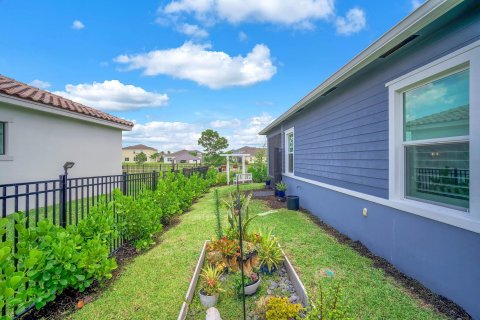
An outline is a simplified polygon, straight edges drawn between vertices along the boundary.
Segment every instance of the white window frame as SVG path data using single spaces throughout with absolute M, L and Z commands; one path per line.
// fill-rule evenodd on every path
M 0 117 L 0 122 L 1 122 L 5 123 L 5 133 L 4 131 L 5 139 L 5 144 L 4 149 L 5 147 L 5 153 L 4 155 L 0 155 L 0 161 L 13 161 L 13 156 L 11 150 L 11 135 L 13 120 L 12 118 L 4 118 Z
M 480 85 L 480 41 L 477 41 L 444 57 L 426 65 L 386 84 L 389 91 L 389 200 L 396 202 L 397 206 L 421 211 L 423 215 L 432 219 L 454 224 L 456 220 L 464 218 L 480 220 L 480 169 L 476 164 L 480 163 L 480 125 L 476 119 L 480 119 L 480 95 L 478 86 Z M 404 145 L 409 144 L 403 140 L 403 92 L 462 70 L 469 68 L 470 102 L 470 129 L 469 136 L 461 137 L 423 140 L 422 142 L 448 142 L 469 140 L 470 146 L 470 208 L 469 212 L 434 204 L 406 198 L 405 193 L 405 166 Z
M 288 176 L 294 176 L 295 172 L 295 136 L 294 127 L 292 127 L 287 130 L 284 131 L 284 149 L 285 151 L 284 156 L 285 166 L 284 170 L 284 174 Z M 288 171 L 289 165 L 289 154 L 288 141 L 287 137 L 291 134 L 293 134 L 293 153 L 292 151 L 293 157 L 293 171 L 291 172 Z

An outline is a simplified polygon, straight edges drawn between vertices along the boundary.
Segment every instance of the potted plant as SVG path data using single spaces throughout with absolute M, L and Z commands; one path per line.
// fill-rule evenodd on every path
M 201 278 L 202 279 L 201 286 L 199 293 L 201 304 L 205 307 L 211 307 L 215 306 L 218 300 L 219 294 L 221 290 L 221 278 L 222 272 L 218 269 L 208 264 L 202 271 Z
M 285 193 L 287 189 L 287 185 L 283 182 L 280 182 L 276 184 L 276 188 L 278 192 L 278 197 L 283 198 L 281 199 L 285 198 Z
M 271 176 L 267 176 L 265 182 L 266 188 L 269 189 L 271 185 L 272 178 Z
M 262 241 L 259 247 L 258 254 L 260 266 L 261 271 L 266 274 L 270 274 L 279 268 L 284 259 L 280 248 L 278 245 L 277 239 L 273 235 L 271 231 L 262 237 Z
M 261 282 L 259 273 L 255 271 L 251 271 L 248 275 L 244 275 L 244 291 L 245 295 L 251 295 L 255 294 L 259 287 Z M 234 283 L 233 283 L 235 291 L 238 297 L 241 297 L 243 293 L 242 290 L 242 282 L 241 273 L 238 273 L 237 277 L 234 279 Z

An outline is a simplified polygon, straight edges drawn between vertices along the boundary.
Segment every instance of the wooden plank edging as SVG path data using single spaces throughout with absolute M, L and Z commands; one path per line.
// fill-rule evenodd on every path
M 206 252 L 206 248 L 210 240 L 206 240 L 204 244 L 198 261 L 188 289 L 177 320 L 185 320 L 188 312 L 188 307 L 192 300 L 201 270 L 204 263 L 205 256 Z

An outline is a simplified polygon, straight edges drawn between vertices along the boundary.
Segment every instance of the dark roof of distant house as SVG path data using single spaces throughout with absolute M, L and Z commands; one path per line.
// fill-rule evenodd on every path
M 262 148 L 251 147 L 249 146 L 244 146 L 244 147 L 234 150 L 233 149 L 233 153 L 244 154 L 249 154 L 250 156 L 254 156 L 256 155 L 258 151 L 262 150 Z
M 138 145 L 128 146 L 121 149 L 125 150 L 148 150 L 157 151 L 157 149 L 141 144 L 136 144 Z
M 185 150 L 185 149 L 166 155 L 169 157 L 174 157 L 176 161 L 186 160 L 184 161 L 195 160 L 201 160 L 201 157 L 197 155 L 197 156 L 190 154 L 198 151 L 193 151 Z
M 26 84 L 0 74 L 0 93 L 10 96 L 54 107 L 59 109 L 84 115 L 90 117 L 130 127 L 133 127 L 133 123 L 106 113 L 52 93 Z
M 462 120 L 469 120 L 469 106 L 465 105 L 438 113 L 420 118 L 412 121 L 407 121 L 406 125 L 407 127 L 439 123 L 447 124 L 445 123 L 452 122 Z

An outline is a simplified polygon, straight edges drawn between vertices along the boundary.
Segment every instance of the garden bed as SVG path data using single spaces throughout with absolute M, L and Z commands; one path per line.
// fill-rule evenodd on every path
M 298 303 L 305 307 L 308 305 L 308 296 L 304 286 L 292 265 L 290 261 L 280 247 L 283 257 L 283 261 L 282 266 L 270 274 L 260 274 L 260 285 L 258 291 L 254 294 L 248 297 L 247 309 L 248 319 L 255 319 L 252 309 L 256 303 L 269 296 L 285 297 L 292 303 Z M 205 258 L 208 244 L 211 242 L 207 240 L 203 247 L 193 275 L 177 320 L 192 319 L 204 319 L 207 308 L 202 306 L 199 297 L 200 286 L 198 282 L 201 270 L 205 263 Z M 223 291 L 219 301 L 218 308 L 223 320 L 237 319 L 231 316 L 242 317 L 242 302 L 241 298 L 237 297 L 233 287 L 232 278 L 235 275 L 231 273 L 225 273 L 222 277 L 222 282 L 225 292 Z M 231 308 L 232 305 L 237 305 L 237 308 Z

